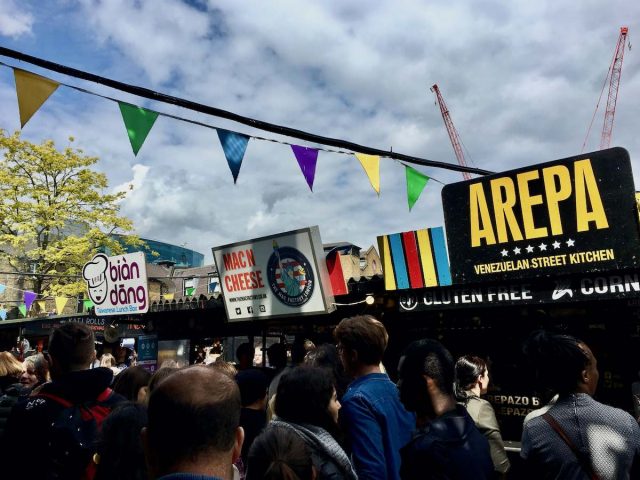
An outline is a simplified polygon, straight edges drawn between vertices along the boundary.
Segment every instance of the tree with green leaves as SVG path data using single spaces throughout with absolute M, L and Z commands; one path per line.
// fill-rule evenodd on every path
M 124 253 L 123 247 L 111 234 L 119 233 L 132 246 L 144 243 L 136 236 L 131 234 L 133 226 L 131 221 L 119 215 L 119 203 L 126 193 L 107 193 L 108 184 L 106 175 L 92 169 L 100 159 L 84 154 L 82 150 L 71 148 L 72 137 L 67 148 L 58 150 L 51 139 L 38 144 L 23 140 L 18 132 L 11 135 L 0 129 L 0 150 L 3 154 L 0 164 L 0 264 L 16 273 L 29 272 L 27 288 L 38 294 L 68 296 L 74 296 L 87 290 L 80 275 L 83 264 L 92 258 L 98 251 L 106 249 L 113 255 Z

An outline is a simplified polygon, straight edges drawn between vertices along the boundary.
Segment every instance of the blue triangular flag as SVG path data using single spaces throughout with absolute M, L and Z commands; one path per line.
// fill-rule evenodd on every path
M 4 284 L 0 284 L 0 294 L 4 293 L 6 289 L 6 286 Z
M 233 176 L 235 185 L 243 159 L 249 139 L 246 135 L 221 129 L 217 129 L 217 133 Z
M 0 310 L 0 317 L 2 320 L 6 320 L 7 316 L 7 310 L 3 308 L 1 309 Z

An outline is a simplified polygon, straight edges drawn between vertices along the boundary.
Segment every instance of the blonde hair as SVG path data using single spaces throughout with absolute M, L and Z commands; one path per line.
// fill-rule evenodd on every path
M 116 366 L 116 360 L 115 358 L 112 354 L 108 353 L 104 353 L 101 358 L 100 365 L 102 367 L 112 367 Z
M 14 377 L 18 377 L 23 373 L 24 369 L 22 364 L 12 353 L 5 351 L 0 352 L 0 377 L 10 376 Z

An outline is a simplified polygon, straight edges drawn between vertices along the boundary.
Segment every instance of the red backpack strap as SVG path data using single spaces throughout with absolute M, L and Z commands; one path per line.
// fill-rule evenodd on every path
M 113 390 L 111 388 L 107 387 L 96 399 L 97 402 L 103 402 L 109 399 L 109 398 L 113 392 Z
M 50 399 L 58 403 L 64 407 L 67 408 L 71 407 L 73 404 L 67 400 L 63 398 L 53 394 L 45 392 L 42 392 L 38 394 L 37 393 L 36 397 L 42 397 Z

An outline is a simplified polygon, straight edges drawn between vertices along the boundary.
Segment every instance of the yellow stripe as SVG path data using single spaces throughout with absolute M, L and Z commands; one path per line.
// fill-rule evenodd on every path
M 422 229 L 417 231 L 417 238 L 420 251 L 421 262 L 424 276 L 425 284 L 426 287 L 438 286 L 438 281 L 434 264 L 432 248 L 427 229 Z
M 382 259 L 385 287 L 386 290 L 397 290 L 395 277 L 390 251 L 389 245 L 388 236 L 384 235 L 378 237 L 378 241 L 380 253 Z

